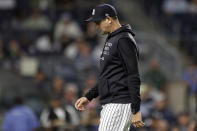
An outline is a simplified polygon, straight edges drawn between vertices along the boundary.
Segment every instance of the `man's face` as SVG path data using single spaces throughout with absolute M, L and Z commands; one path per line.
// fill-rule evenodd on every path
M 103 35 L 110 33 L 110 26 L 111 26 L 109 22 L 107 21 L 109 21 L 107 17 L 106 19 L 99 21 L 95 22 L 96 26 L 96 29 Z

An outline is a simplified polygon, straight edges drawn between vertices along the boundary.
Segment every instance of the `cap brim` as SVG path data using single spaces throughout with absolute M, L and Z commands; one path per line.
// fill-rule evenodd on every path
M 84 21 L 88 22 L 93 21 L 93 18 L 91 17 L 86 20 Z
M 89 22 L 95 22 L 103 20 L 100 18 L 95 18 L 91 17 L 86 20 L 84 21 Z

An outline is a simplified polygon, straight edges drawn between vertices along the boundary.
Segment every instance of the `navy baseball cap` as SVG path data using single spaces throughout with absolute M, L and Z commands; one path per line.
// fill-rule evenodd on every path
M 92 13 L 92 17 L 88 18 L 90 19 L 84 20 L 88 22 L 90 21 L 97 22 L 95 21 L 100 21 L 104 19 L 108 16 L 112 17 L 116 17 L 117 15 L 116 9 L 111 5 L 107 4 L 102 4 L 97 6 L 93 9 Z

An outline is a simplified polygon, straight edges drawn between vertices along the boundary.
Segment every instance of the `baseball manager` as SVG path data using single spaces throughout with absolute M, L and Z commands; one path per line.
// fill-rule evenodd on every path
M 140 110 L 140 101 L 141 103 L 140 94 L 140 77 L 138 69 L 138 64 L 139 54 L 138 47 L 134 39 L 135 34 L 132 31 L 129 25 L 121 25 L 118 19 L 116 11 L 114 7 L 108 4 L 102 4 L 95 7 L 92 12 L 92 17 L 87 20 L 88 22 L 92 22 L 96 23 L 96 27 L 102 35 L 108 34 L 102 53 L 100 57 L 100 71 L 97 85 L 89 90 L 85 95 L 76 101 L 75 105 L 76 109 L 81 110 L 85 110 L 85 106 L 94 98 L 99 97 L 100 102 L 102 106 L 101 114 L 100 118 L 99 131 L 128 131 L 132 123 L 134 127 L 143 127 L 144 123 L 142 122 L 142 118 Z

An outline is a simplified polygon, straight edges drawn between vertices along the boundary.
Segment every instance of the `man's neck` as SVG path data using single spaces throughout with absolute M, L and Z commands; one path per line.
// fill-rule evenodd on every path
M 122 25 L 118 22 L 114 22 L 112 26 L 111 30 L 110 34 L 111 33 L 120 28 L 121 26 Z

